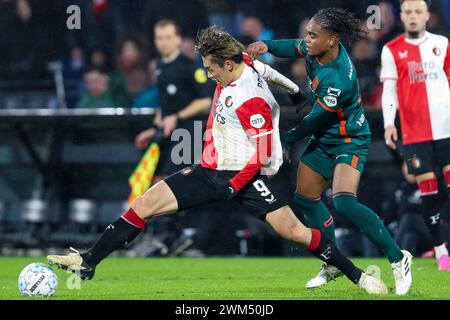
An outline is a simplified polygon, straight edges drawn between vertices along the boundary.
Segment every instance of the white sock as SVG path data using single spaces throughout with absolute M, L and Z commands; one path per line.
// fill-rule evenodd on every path
M 435 255 L 436 259 L 438 259 L 442 256 L 444 255 L 448 255 L 449 254 L 445 244 L 444 242 L 442 245 L 435 247 L 434 246 L 435 251 Z

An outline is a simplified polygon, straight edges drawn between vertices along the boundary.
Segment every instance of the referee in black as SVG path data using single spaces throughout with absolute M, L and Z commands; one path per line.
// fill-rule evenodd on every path
M 158 128 L 162 129 L 165 140 L 165 146 L 162 152 L 155 177 L 154 183 L 179 170 L 183 169 L 187 165 L 192 164 L 194 159 L 190 159 L 192 163 L 174 164 L 171 155 L 172 149 L 179 141 L 170 142 L 172 131 L 178 128 L 187 129 L 193 136 L 194 119 L 208 114 L 211 103 L 212 88 L 209 84 L 204 69 L 182 54 L 180 49 L 182 40 L 180 30 L 175 21 L 166 19 L 157 22 L 154 27 L 155 45 L 160 57 L 156 70 L 157 76 L 157 84 L 160 95 L 160 111 L 155 117 L 152 127 L 141 132 L 135 139 L 135 144 L 138 149 L 145 149 L 156 135 Z
M 199 155 L 195 155 L 194 144 L 194 126 L 195 120 L 207 115 L 212 102 L 211 98 L 213 89 L 208 80 L 204 69 L 181 53 L 181 46 L 182 40 L 180 28 L 174 20 L 164 19 L 157 22 L 154 27 L 154 40 L 155 46 L 160 56 L 156 71 L 158 88 L 160 95 L 160 110 L 155 117 L 152 127 L 141 132 L 135 139 L 135 144 L 138 149 L 145 149 L 157 134 L 158 129 L 162 130 L 164 136 L 159 163 L 153 180 L 153 184 L 193 163 L 201 158 L 201 147 L 198 151 Z M 173 156 L 179 156 L 186 161 L 186 155 L 180 155 L 176 151 L 172 156 L 172 149 L 182 141 L 171 141 L 171 136 L 174 130 L 181 128 L 187 130 L 191 136 L 190 156 L 189 163 L 179 163 L 182 159 L 173 159 Z M 164 237 L 179 239 L 172 246 L 172 251 L 184 241 L 182 231 L 186 223 L 182 220 L 176 219 L 166 225 L 167 232 Z M 202 125 L 202 122 L 197 122 L 197 125 Z

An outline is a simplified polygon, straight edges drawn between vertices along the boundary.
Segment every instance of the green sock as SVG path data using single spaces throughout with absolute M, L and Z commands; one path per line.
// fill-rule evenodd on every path
M 321 201 L 320 197 L 316 199 L 312 198 L 305 197 L 296 193 L 294 195 L 294 203 L 298 205 L 304 217 L 305 223 L 308 227 L 317 229 L 324 233 L 333 243 L 337 247 L 334 229 L 334 221 L 332 216 L 330 212 L 323 202 Z
M 345 194 L 347 195 L 338 195 L 333 200 L 334 205 L 338 213 L 342 214 L 358 227 L 362 233 L 376 245 L 386 256 L 391 263 L 398 262 L 403 258 L 403 254 L 393 239 L 390 234 L 377 215 L 367 207 L 359 203 L 355 195 Z

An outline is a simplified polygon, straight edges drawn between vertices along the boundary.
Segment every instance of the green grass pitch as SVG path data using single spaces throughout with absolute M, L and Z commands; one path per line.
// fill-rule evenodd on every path
M 307 290 L 304 285 L 319 270 L 321 262 L 315 259 L 303 258 L 149 258 L 145 259 L 135 258 L 109 258 L 98 267 L 96 277 L 91 281 L 80 281 L 81 286 L 78 290 L 76 278 L 61 270 L 57 271 L 59 281 L 57 293 L 49 299 L 107 299 L 192 300 L 225 300 L 229 299 L 246 300 L 258 299 L 265 300 L 277 299 L 276 300 L 299 299 L 304 300 L 329 299 L 450 299 L 450 273 L 438 271 L 434 260 L 413 259 L 413 285 L 409 296 L 399 297 L 392 292 L 394 284 L 392 272 L 387 261 L 383 259 L 352 259 L 359 267 L 365 269 L 374 264 L 380 268 L 382 278 L 390 289 L 390 294 L 383 296 L 369 296 L 343 277 L 321 289 Z M 22 268 L 33 262 L 45 262 L 45 258 L 15 258 L 1 257 L 0 262 L 0 300 L 11 299 L 30 299 L 21 296 L 18 290 L 17 278 Z

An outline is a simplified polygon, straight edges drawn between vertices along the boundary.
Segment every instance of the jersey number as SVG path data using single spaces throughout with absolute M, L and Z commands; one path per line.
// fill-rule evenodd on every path
M 265 201 L 270 203 L 274 201 L 275 199 L 274 195 L 271 192 L 265 184 L 261 179 L 258 180 L 253 183 L 253 184 L 257 191 L 259 191 L 261 196 L 265 198 L 266 198 Z

